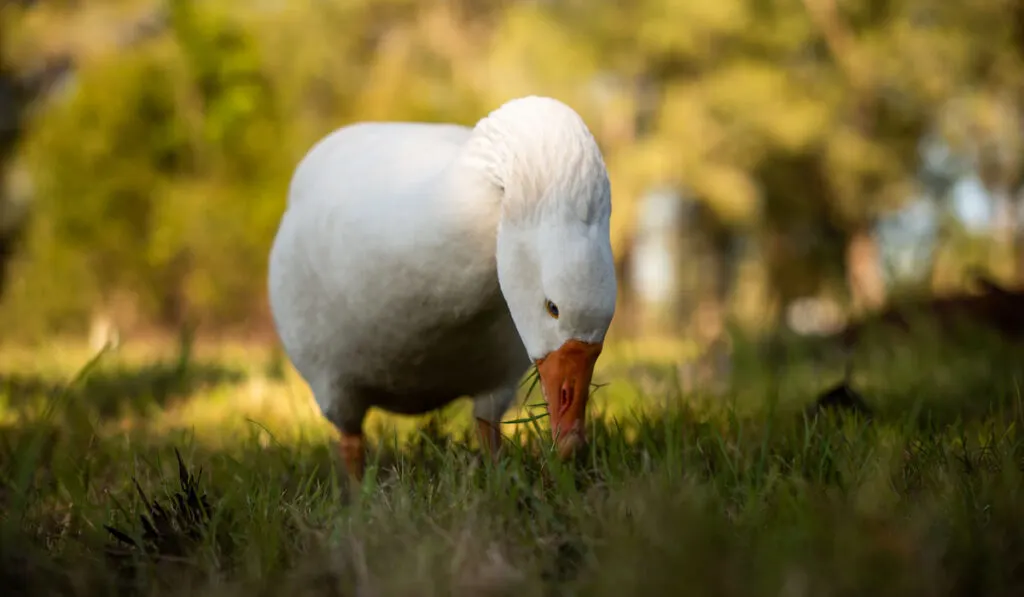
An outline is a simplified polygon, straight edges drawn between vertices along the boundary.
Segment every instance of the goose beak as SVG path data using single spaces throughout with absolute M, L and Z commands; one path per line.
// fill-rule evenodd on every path
M 603 347 L 603 343 L 588 343 L 570 339 L 555 351 L 536 361 L 542 390 L 548 405 L 553 436 L 559 456 L 564 459 L 572 455 L 586 443 L 585 426 L 585 414 L 594 367 Z

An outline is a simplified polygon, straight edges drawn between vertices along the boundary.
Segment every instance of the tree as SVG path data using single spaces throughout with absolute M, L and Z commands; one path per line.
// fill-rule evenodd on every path
M 27 310 L 59 328 L 90 313 L 116 311 L 168 326 L 196 317 L 210 326 L 267 323 L 264 283 L 266 257 L 294 165 L 315 140 L 341 124 L 366 119 L 453 121 L 469 125 L 513 95 L 552 94 L 576 106 L 591 126 L 605 155 L 614 188 L 613 248 L 621 262 L 628 255 L 638 199 L 652 188 L 669 185 L 700 200 L 703 223 L 685 239 L 705 257 L 693 259 L 702 312 L 724 312 L 742 271 L 758 266 L 771 299 L 758 305 L 774 324 L 790 302 L 808 295 L 846 294 L 855 308 L 873 308 L 887 298 L 874 230 L 877 221 L 918 194 L 922 169 L 919 148 L 925 136 L 940 137 L 982 171 L 989 187 L 1011 197 L 1021 185 L 1020 111 L 1024 30 L 1022 9 L 1008 0 L 946 4 L 925 0 L 812 0 L 689 2 L 642 0 L 636 2 L 351 0 L 299 4 L 139 0 L 116 5 L 47 3 L 5 13 L 4 63 L 22 74 L 42 56 L 69 56 L 75 67 L 73 84 L 35 109 L 16 153 L 32 174 L 38 197 L 3 316 L 25 326 Z M 79 23 L 102 23 L 110 35 L 75 35 Z

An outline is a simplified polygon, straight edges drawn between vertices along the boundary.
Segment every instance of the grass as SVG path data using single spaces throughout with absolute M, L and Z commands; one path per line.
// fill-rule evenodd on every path
M 90 363 L 87 352 L 58 350 L 0 354 L 0 583 L 7 595 L 517 595 L 604 595 L 643 594 L 815 596 L 842 595 L 1024 595 L 1024 518 L 1021 514 L 1024 455 L 1023 351 L 981 334 L 953 345 L 924 337 L 910 343 L 882 342 L 859 353 L 854 384 L 874 412 L 870 419 L 837 413 L 808 416 L 805 407 L 837 380 L 842 368 L 818 364 L 792 347 L 766 361 L 740 346 L 732 387 L 726 394 L 682 394 L 672 359 L 631 358 L 632 349 L 608 349 L 595 380 L 604 385 L 592 400 L 589 450 L 574 464 L 551 458 L 545 420 L 531 420 L 526 409 L 508 414 L 506 454 L 497 465 L 479 456 L 464 403 L 427 418 L 371 417 L 372 465 L 362 487 L 347 485 L 334 455 L 333 432 L 316 413 L 304 385 L 270 353 L 247 347 L 211 347 L 178 353 L 126 348 Z

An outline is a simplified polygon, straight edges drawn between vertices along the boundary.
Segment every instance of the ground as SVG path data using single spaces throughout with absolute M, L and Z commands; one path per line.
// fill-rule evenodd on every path
M 575 463 L 553 460 L 542 408 L 526 406 L 508 416 L 506 453 L 496 466 L 480 456 L 470 431 L 468 403 L 460 403 L 435 417 L 413 419 L 372 414 L 371 468 L 362 487 L 347 485 L 334 454 L 335 434 L 319 416 L 306 388 L 280 356 L 264 348 L 229 345 L 174 347 L 124 345 L 91 362 L 89 353 L 62 345 L 0 350 L 0 583 L 6 595 L 455 595 L 623 595 L 668 594 L 757 596 L 898 595 L 1024 595 L 1024 518 L 1021 513 L 1024 407 L 1019 389 L 1024 351 L 981 334 L 957 341 L 882 342 L 859 351 L 851 384 L 873 410 L 870 416 L 806 412 L 816 395 L 841 380 L 842 366 L 792 347 L 767 357 L 739 344 L 730 390 L 682 394 L 673 346 L 612 345 L 602 357 L 590 413 L 590 449 Z

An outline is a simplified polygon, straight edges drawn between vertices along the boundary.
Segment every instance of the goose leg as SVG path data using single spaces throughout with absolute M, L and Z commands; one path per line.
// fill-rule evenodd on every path
M 500 427 L 501 419 L 515 398 L 516 386 L 514 385 L 493 392 L 475 397 L 473 413 L 477 423 L 478 436 L 484 450 L 490 454 L 496 460 L 500 452 L 502 437 Z
M 326 410 L 327 417 L 340 433 L 340 442 L 339 450 L 342 461 L 350 477 L 357 482 L 362 482 L 365 466 L 365 448 L 363 436 L 363 423 L 368 409 L 366 405 L 350 393 L 332 388 L 326 401 L 317 400 L 321 405 L 326 404 L 331 405 Z
M 340 440 L 340 453 L 347 472 L 356 482 L 361 482 L 364 474 L 365 462 L 365 452 L 363 438 L 361 431 L 357 433 L 347 433 L 342 430 Z

